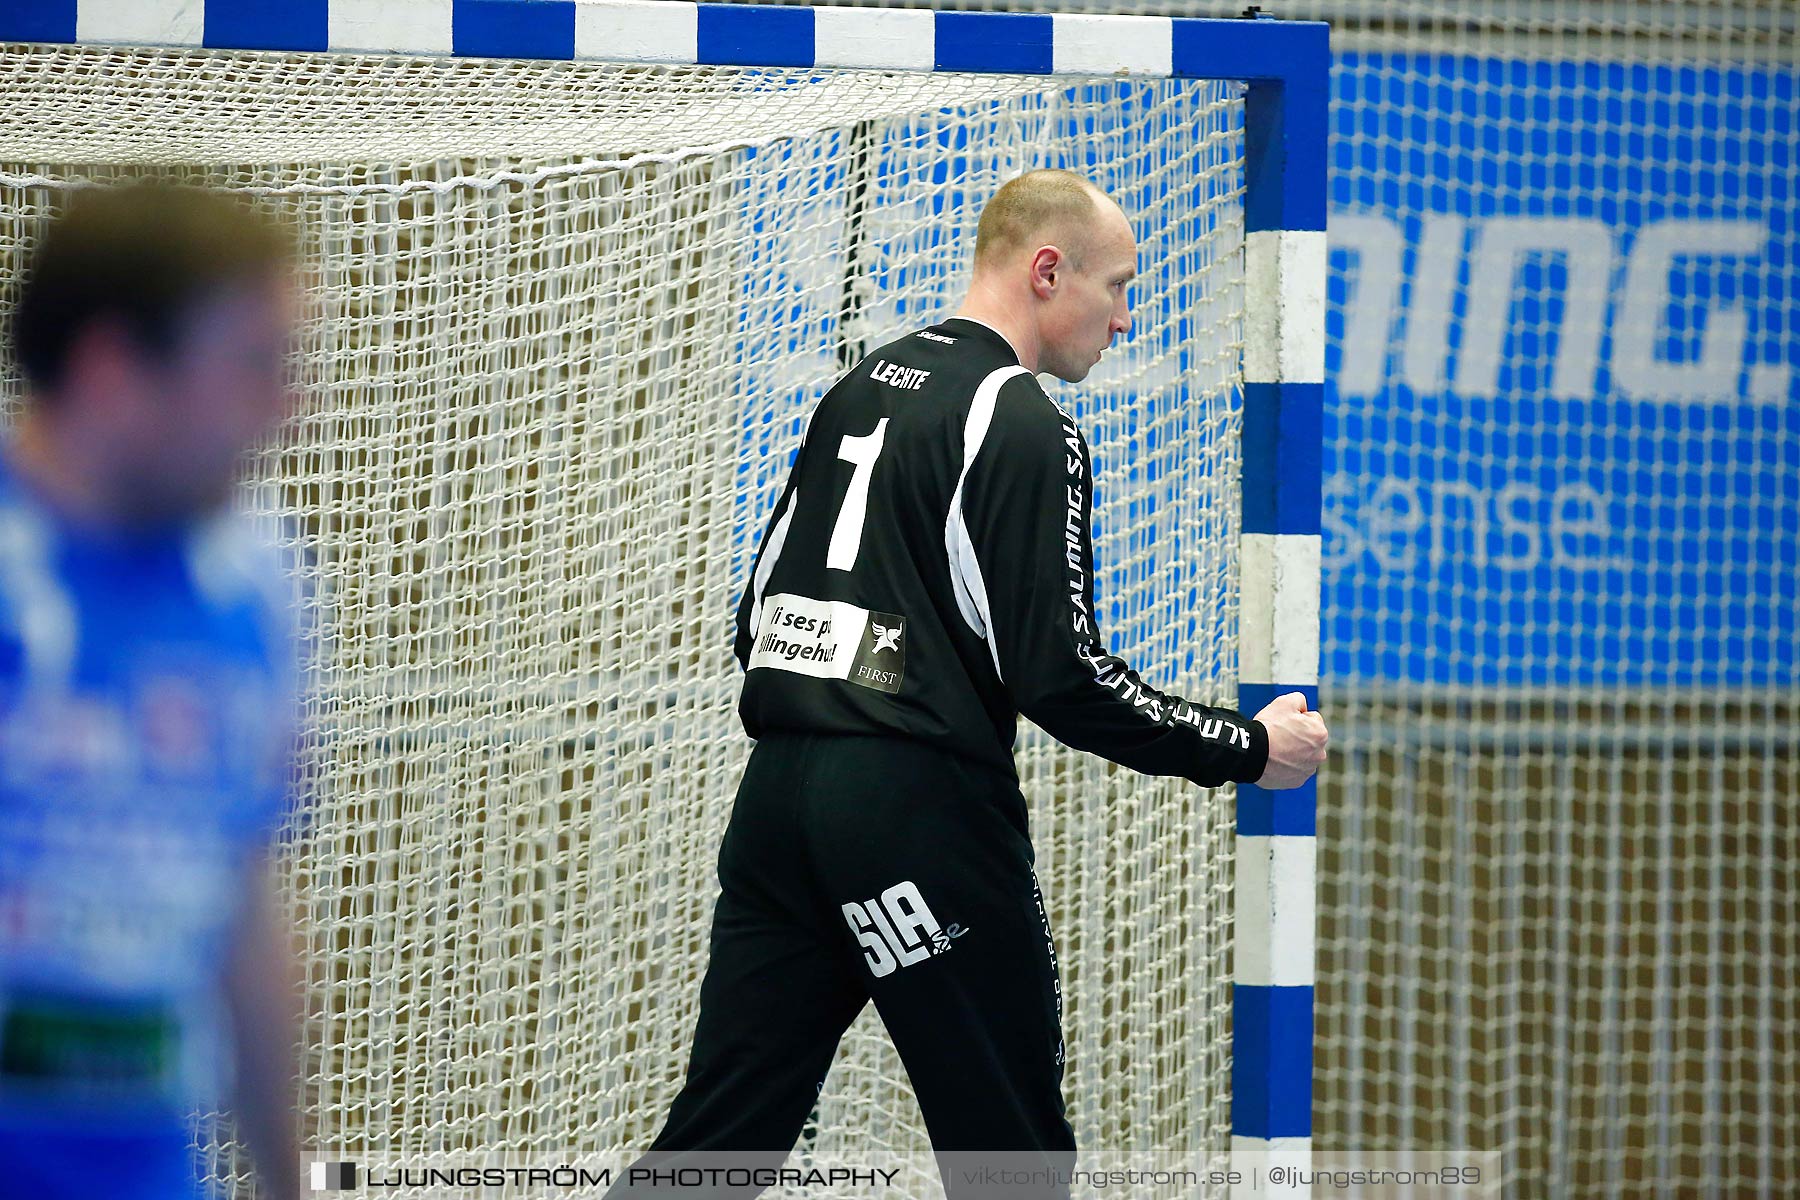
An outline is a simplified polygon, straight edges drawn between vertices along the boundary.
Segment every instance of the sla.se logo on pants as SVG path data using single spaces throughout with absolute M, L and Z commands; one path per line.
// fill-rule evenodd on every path
M 885 890 L 878 899 L 843 903 L 842 911 L 857 941 L 864 947 L 866 960 L 873 975 L 880 978 L 934 955 L 949 951 L 953 940 L 968 931 L 954 922 L 940 927 L 913 881 L 902 881 Z
M 354 1190 L 357 1185 L 357 1164 L 349 1162 L 315 1162 L 310 1165 L 311 1191 L 335 1191 Z

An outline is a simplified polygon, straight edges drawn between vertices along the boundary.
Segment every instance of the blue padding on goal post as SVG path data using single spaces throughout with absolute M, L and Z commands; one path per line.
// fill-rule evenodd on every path
M 456 55 L 500 58 L 573 59 L 575 43 L 575 5 L 572 0 L 456 0 L 453 10 L 453 45 Z
M 1326 228 L 1326 170 L 1330 56 L 1328 27 L 1320 23 L 1266 21 L 1176 20 L 1173 25 L 1172 66 L 1177 75 L 1216 77 L 1234 75 L 1252 81 L 1245 100 L 1246 170 L 1245 220 L 1247 233 L 1271 230 L 1322 230 Z
M 34 42 L 71 43 L 76 40 L 78 25 L 78 0 L 0 0 L 0 40 Z
M 1265 20 L 1186 18 L 1172 21 L 1172 71 L 1178 75 L 1219 78 L 1232 77 L 1253 81 L 1287 81 L 1315 77 L 1323 88 L 1329 68 L 1328 28 L 1324 23 Z
M 1232 1133 L 1236 1136 L 1267 1139 L 1310 1137 L 1314 989 L 1309 986 L 1258 986 L 1238 984 L 1233 986 Z
M 935 64 L 937 70 L 1029 74 L 1050 74 L 1054 68 L 1055 23 L 1050 15 L 940 11 L 935 14 Z
M 1237 790 L 1237 816 L 1236 831 L 1239 836 L 1316 836 L 1316 777 L 1293 789 L 1270 791 L 1253 784 L 1239 784 Z M 1245 711 L 1254 716 L 1254 711 L 1245 705 Z
M 811 8 L 740 5 L 708 3 L 698 5 L 697 48 L 699 63 L 762 66 L 812 66 L 815 60 L 814 12 Z
M 1245 98 L 1246 176 L 1245 225 L 1247 233 L 1269 230 L 1318 231 L 1326 228 L 1326 202 L 1325 173 L 1328 102 L 1325 82 L 1293 78 L 1279 85 L 1252 86 Z M 1306 183 L 1310 177 L 1319 181 L 1316 187 Z
M 1249 383 L 1244 386 L 1242 492 L 1242 530 L 1247 533 L 1292 534 L 1320 534 L 1322 513 L 1322 416 L 1324 385 L 1316 383 Z
M 204 26 L 203 45 L 209 48 L 296 51 L 323 51 L 329 47 L 329 0 L 207 0 L 204 6 Z

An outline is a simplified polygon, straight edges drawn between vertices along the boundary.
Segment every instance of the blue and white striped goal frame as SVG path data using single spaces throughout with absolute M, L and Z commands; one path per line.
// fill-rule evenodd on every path
M 1246 84 L 1246 265 L 1239 706 L 1252 714 L 1279 693 L 1300 690 L 1316 708 L 1319 650 L 1321 431 L 1325 335 L 1328 36 L 1318 23 L 831 7 L 812 8 L 644 0 L 0 0 L 0 40 L 324 52 L 368 52 L 681 64 L 855 68 L 1085 76 L 1120 74 L 1238 80 Z M 1234 1151 L 1310 1149 L 1314 958 L 1315 795 L 1312 784 L 1280 794 L 1243 784 L 1238 793 L 1232 1091 Z

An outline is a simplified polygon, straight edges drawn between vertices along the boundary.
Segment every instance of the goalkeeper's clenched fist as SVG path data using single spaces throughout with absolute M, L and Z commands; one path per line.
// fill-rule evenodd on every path
M 1266 769 L 1257 782 L 1258 786 L 1268 789 L 1286 789 L 1299 786 L 1312 777 L 1323 763 L 1330 735 L 1321 716 L 1308 710 L 1304 694 L 1298 691 L 1280 695 L 1263 708 L 1255 717 L 1267 729 L 1269 750 Z

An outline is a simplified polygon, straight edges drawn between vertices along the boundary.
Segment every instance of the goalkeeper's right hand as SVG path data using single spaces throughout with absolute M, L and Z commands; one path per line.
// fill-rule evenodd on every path
M 1254 717 L 1267 730 L 1269 751 L 1266 769 L 1256 783 L 1261 788 L 1276 790 L 1297 787 L 1313 776 L 1325 759 L 1329 735 L 1321 715 L 1307 710 L 1305 698 L 1301 692 L 1290 692 L 1277 697 Z

